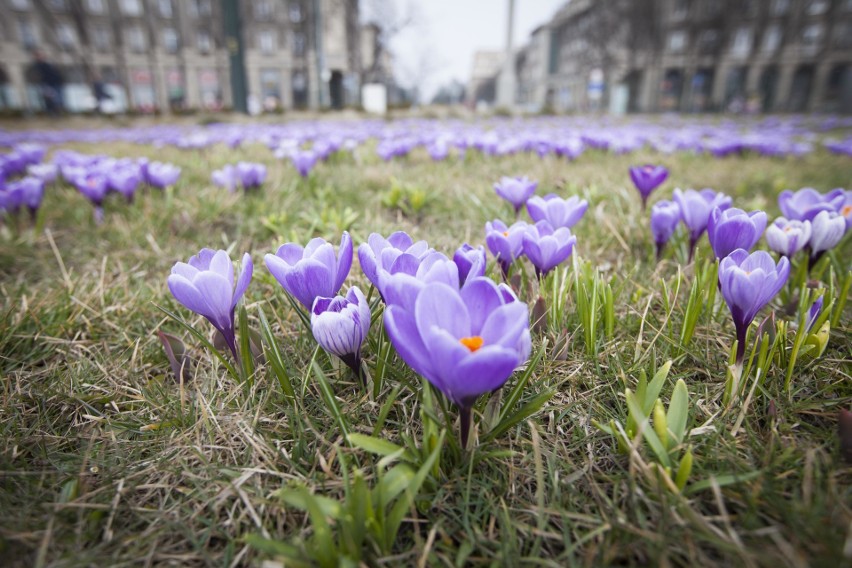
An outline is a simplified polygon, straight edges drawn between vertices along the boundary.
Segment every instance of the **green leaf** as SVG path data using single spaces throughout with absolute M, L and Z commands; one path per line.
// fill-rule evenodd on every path
M 516 412 L 502 420 L 483 438 L 484 442 L 492 440 L 501 435 L 519 423 L 525 420 L 540 410 L 543 405 L 550 400 L 555 393 L 553 390 L 548 390 L 541 393 L 520 407 Z
M 316 361 L 316 357 L 320 348 L 318 345 L 311 360 L 310 366 L 319 384 L 326 406 L 333 416 L 343 436 L 348 440 L 349 428 L 347 421 L 341 411 L 334 394 L 324 373 Z
M 670 448 L 667 424 L 667 419 L 661 400 L 657 398 L 653 412 L 653 425 L 655 433 L 657 434 L 664 448 L 666 449 Z
M 239 320 L 238 324 L 240 337 L 239 338 L 239 349 L 244 379 L 249 384 L 253 383 L 254 365 L 253 354 L 251 348 L 251 336 L 248 324 L 248 318 L 246 309 L 244 304 L 241 304 L 239 311 Z
M 310 568 L 313 564 L 304 558 L 304 556 L 298 547 L 279 541 L 265 538 L 257 533 L 250 533 L 242 536 L 242 540 L 247 544 L 259 552 L 275 557 L 286 559 L 286 565 L 298 568 Z
M 639 431 L 658 458 L 658 461 L 665 467 L 671 467 L 671 461 L 665 448 L 653 428 L 648 427 L 648 417 L 643 417 L 641 421 L 637 419 L 637 426 Z M 642 411 L 635 397 L 628 391 L 626 398 L 629 411 L 636 416 L 642 416 Z
M 692 494 L 710 488 L 715 483 L 717 486 L 722 487 L 752 480 L 763 474 L 761 470 L 740 474 L 729 474 L 714 476 L 710 478 L 691 484 L 685 493 Z
M 289 376 L 286 370 L 285 360 L 264 313 L 261 307 L 258 305 L 258 313 L 260 321 L 266 359 L 283 392 L 287 398 L 295 403 L 295 393 Z
M 414 459 L 410 452 L 401 446 L 395 444 L 386 440 L 357 433 L 352 433 L 348 435 L 348 439 L 351 445 L 364 450 L 370 453 L 382 456 L 397 455 L 405 454 L 405 459 L 408 461 Z
M 686 429 L 689 408 L 688 391 L 684 381 L 679 378 L 674 389 L 667 413 L 668 430 L 674 439 L 678 444 L 682 443 Z
M 547 339 L 545 338 L 537 352 L 529 362 L 518 380 L 513 387 L 503 404 L 500 414 L 498 424 L 504 420 L 520 399 L 525 388 L 543 356 L 548 343 Z
M 408 464 L 400 464 L 385 472 L 375 490 L 377 505 L 383 509 L 389 505 L 402 491 L 406 490 L 416 473 L 414 469 Z
M 283 489 L 273 492 L 273 496 L 277 497 L 287 505 L 301 510 L 309 512 L 312 506 L 317 506 L 324 516 L 334 519 L 339 519 L 342 515 L 342 508 L 340 503 L 335 500 L 321 496 L 311 494 L 306 488 L 302 487 L 288 489 Z
M 645 394 L 644 399 L 638 399 L 641 403 L 641 407 L 643 411 L 642 416 L 646 417 L 650 416 L 651 412 L 656 401 L 659 396 L 672 365 L 672 360 L 669 360 L 657 371 L 647 387 Z
M 419 491 L 428 474 L 430 469 L 436 461 L 442 449 L 446 430 L 442 431 L 438 442 L 435 448 L 430 455 L 417 472 L 411 479 L 405 489 L 405 498 L 397 500 L 387 518 L 385 526 L 385 540 L 388 550 L 396 538 L 399 528 L 406 514 L 414 502 Z
M 693 456 L 691 448 L 688 448 L 684 456 L 680 461 L 676 475 L 675 483 L 679 490 L 683 491 L 684 487 L 685 487 L 692 469 L 693 463 Z

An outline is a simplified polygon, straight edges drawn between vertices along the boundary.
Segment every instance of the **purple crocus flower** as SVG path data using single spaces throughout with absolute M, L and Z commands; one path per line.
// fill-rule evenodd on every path
M 641 197 L 643 210 L 646 210 L 647 200 L 651 193 L 667 179 L 669 172 L 664 166 L 656 166 L 649 164 L 641 166 L 634 166 L 629 168 L 629 174 Z
M 170 163 L 154 162 L 149 162 L 145 168 L 145 178 L 147 183 L 152 186 L 162 189 L 175 184 L 179 178 L 181 173 L 181 168 Z
M 456 250 L 453 256 L 453 261 L 458 268 L 459 279 L 462 286 L 470 279 L 484 276 L 485 274 L 487 259 L 484 247 L 480 246 L 475 248 L 467 243 L 465 243 Z
M 239 181 L 237 170 L 233 165 L 227 164 L 220 170 L 213 171 L 211 175 L 211 180 L 214 185 L 228 189 L 229 192 L 233 193 Z
M 368 333 L 371 322 L 371 311 L 366 299 L 360 289 L 353 286 L 345 296 L 335 296 L 334 298 L 316 297 L 311 310 L 311 325 L 313 335 L 319 345 L 342 360 L 364 384 L 366 379 L 361 366 L 361 346 Z
M 461 289 L 458 266 L 442 253 L 431 250 L 420 260 L 416 260 L 409 255 L 401 254 L 388 270 L 381 270 L 378 275 L 379 279 L 379 289 L 383 291 L 386 305 L 397 304 L 409 307 L 409 301 L 413 289 L 419 289 L 428 284 L 438 282 L 445 284 L 456 290 Z
M 822 312 L 824 303 L 824 296 L 819 296 L 813 303 L 809 309 L 808 318 L 806 326 L 806 330 L 809 332 L 811 331 L 814 324 L 819 317 Z
M 554 228 L 572 228 L 584 215 L 588 207 L 588 202 L 584 199 L 574 196 L 564 199 L 555 194 L 549 194 L 543 198 L 536 196 L 531 197 L 526 203 L 527 210 L 533 222 L 546 221 Z
M 808 244 L 810 251 L 810 259 L 809 266 L 812 267 L 821 257 L 826 252 L 838 244 L 845 234 L 846 224 L 845 219 L 835 212 L 824 210 L 815 215 L 811 223 L 812 231 Z
M 513 205 L 517 217 L 517 215 L 523 206 L 534 193 L 537 187 L 537 182 L 530 180 L 526 177 L 507 177 L 503 176 L 499 182 L 494 184 L 494 190 L 498 195 Z
M 711 247 L 717 259 L 723 258 L 735 250 L 741 248 L 750 251 L 760 239 L 766 227 L 767 219 L 766 213 L 762 211 L 746 212 L 740 209 L 734 208 L 722 210 L 717 207 L 713 209 L 708 224 L 707 232 Z
M 786 257 L 782 257 L 777 265 L 769 253 L 760 250 L 750 254 L 746 250 L 738 249 L 721 260 L 719 267 L 719 281 L 722 294 L 731 312 L 735 327 L 738 343 L 736 362 L 741 365 L 744 355 L 748 328 L 758 312 L 773 299 L 785 284 L 789 275 L 790 263 Z
M 487 222 L 485 227 L 486 235 L 486 244 L 499 263 L 503 272 L 504 276 L 507 276 L 512 262 L 522 254 L 523 250 L 523 236 L 528 225 L 526 222 L 519 221 L 508 227 L 501 220 L 496 220 L 492 222 Z
M 711 189 L 704 189 L 700 191 L 689 189 L 685 191 L 675 189 L 673 195 L 674 200 L 680 208 L 682 220 L 690 232 L 689 255 L 689 263 L 693 258 L 696 244 L 706 229 L 712 212 L 717 206 L 721 211 L 727 209 L 731 206 L 732 200 L 729 196 Z
M 479 395 L 501 388 L 517 367 L 528 359 L 531 347 L 528 307 L 487 278 L 474 278 L 461 291 L 441 282 L 434 282 L 419 286 L 413 285 L 399 290 L 406 302 L 389 304 L 384 313 L 384 321 L 391 343 L 404 361 L 445 395 L 459 409 L 461 424 L 461 446 L 466 447 L 470 428 L 472 407 Z
M 41 163 L 46 153 L 47 148 L 39 144 L 31 143 L 22 143 L 15 145 L 13 152 L 20 157 L 20 161 L 24 167 L 28 165 Z
M 228 253 L 223 250 L 214 251 L 205 247 L 196 255 L 190 258 L 188 263 L 179 262 L 175 264 L 167 281 L 170 291 L 179 302 L 189 309 L 205 317 L 222 335 L 235 358 L 238 358 L 235 338 L 234 309 L 250 283 L 253 272 L 253 264 L 249 253 L 243 255 L 241 272 L 235 286 L 234 277 L 234 268 Z
M 291 161 L 294 167 L 302 178 L 307 178 L 318 160 L 318 157 L 316 153 L 310 150 L 302 151 L 297 150 L 292 153 L 291 157 Z
M 783 217 L 779 217 L 772 224 L 767 227 L 765 234 L 765 238 L 769 248 L 775 252 L 790 258 L 807 245 L 810 239 L 812 231 L 811 222 L 807 221 L 788 220 Z
M 566 227 L 553 228 L 547 221 L 540 221 L 534 225 L 529 225 L 523 235 L 523 251 L 535 268 L 537 277 L 540 279 L 547 275 L 551 270 L 564 261 L 572 254 L 576 239 Z
M 41 164 L 32 164 L 27 167 L 27 172 L 29 176 L 35 177 L 41 179 L 46 184 L 54 182 L 58 176 L 58 167 L 54 164 L 43 163 Z
M 844 193 L 842 189 L 836 189 L 824 195 L 813 188 L 803 188 L 798 191 L 785 190 L 779 194 L 778 203 L 784 217 L 791 220 L 810 221 L 821 211 L 837 211 L 840 207 L 844 200 Z
M 134 197 L 135 192 L 141 181 L 141 176 L 138 168 L 120 167 L 112 170 L 107 173 L 107 177 L 109 188 L 113 191 L 120 193 L 124 196 L 128 203 L 132 202 Z
M 656 256 L 658 260 L 662 257 L 663 250 L 681 221 L 681 213 L 679 205 L 675 202 L 666 200 L 660 200 L 652 206 L 650 220 L 650 225 L 656 248 Z
M 362 243 L 358 248 L 358 258 L 363 272 L 370 282 L 382 292 L 379 286 L 379 271 L 389 270 L 401 255 L 409 255 L 414 259 L 406 259 L 407 263 L 413 260 L 418 264 L 428 253 L 433 252 L 425 240 L 415 242 L 406 232 L 400 231 L 392 234 L 386 239 L 377 233 L 370 234 L 366 243 Z
M 244 190 L 252 189 L 260 186 L 265 179 L 267 172 L 266 166 L 260 163 L 240 162 L 236 166 L 237 175 Z
M 448 157 L 449 151 L 448 145 L 444 142 L 440 141 L 436 141 L 435 143 L 429 145 L 427 149 L 430 156 L 433 161 L 443 161 Z
M 13 215 L 18 213 L 22 206 L 26 206 L 29 210 L 32 218 L 35 219 L 43 197 L 44 185 L 40 179 L 32 177 L 27 177 L 9 182 L 4 185 L 0 183 L 0 209 L 4 210 Z
M 847 233 L 852 227 L 852 190 L 844 190 L 844 201 L 838 205 L 838 212 L 845 220 Z
M 103 201 L 109 188 L 107 176 L 93 172 L 75 178 L 72 182 L 75 186 L 94 206 L 94 215 L 96 223 L 99 224 L 103 221 Z
M 304 247 L 294 243 L 287 243 L 281 246 L 274 255 L 270 254 L 265 255 L 265 262 L 268 269 L 285 290 L 310 311 L 317 297 L 334 297 L 340 289 L 350 270 L 353 256 L 352 240 L 348 232 L 343 232 L 337 257 L 335 257 L 333 246 L 322 238 L 314 238 Z

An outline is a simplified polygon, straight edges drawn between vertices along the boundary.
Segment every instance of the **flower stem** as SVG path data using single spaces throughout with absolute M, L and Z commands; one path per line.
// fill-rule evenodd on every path
M 462 450 L 466 450 L 468 442 L 471 425 L 471 421 L 472 411 L 470 407 L 459 407 L 460 425 L 460 441 Z
M 736 364 L 742 366 L 744 357 L 748 332 L 748 324 L 735 322 L 736 333 L 738 345 L 737 344 Z
M 366 374 L 364 371 L 359 353 L 355 353 L 340 357 L 344 364 L 348 366 L 358 379 L 362 387 L 366 387 Z

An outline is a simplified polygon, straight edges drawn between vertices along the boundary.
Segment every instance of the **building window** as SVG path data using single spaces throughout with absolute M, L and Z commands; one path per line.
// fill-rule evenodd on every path
M 668 51 L 672 53 L 680 53 L 684 51 L 686 47 L 687 39 L 686 33 L 683 31 L 672 31 L 668 37 Z
M 257 20 L 264 21 L 270 19 L 272 16 L 273 9 L 272 4 L 270 0 L 255 0 L 253 4 L 253 8 L 254 18 Z
M 821 45 L 824 33 L 824 26 L 820 23 L 813 23 L 804 27 L 802 31 L 801 43 L 807 54 L 811 55 L 814 54 Z
M 703 54 L 713 53 L 719 48 L 719 35 L 718 31 L 711 29 L 703 30 L 699 37 L 699 51 Z
M 261 52 L 268 55 L 274 53 L 277 49 L 277 39 L 275 31 L 271 30 L 263 30 L 258 35 L 258 46 Z
M 731 50 L 732 55 L 739 57 L 747 57 L 751 51 L 752 45 L 752 32 L 751 28 L 741 27 L 736 31 L 732 45 Z
M 29 0 L 11 0 L 11 4 L 14 9 L 21 10 L 27 10 L 30 8 L 30 4 Z
M 689 0 L 675 0 L 672 13 L 672 20 L 679 21 L 683 20 L 687 17 L 689 10 Z
M 86 4 L 86 8 L 89 13 L 96 14 L 101 14 L 105 13 L 105 5 L 104 0 L 87 0 Z
M 842 9 L 845 11 L 852 11 L 852 0 L 844 0 L 842 4 Z
M 158 9 L 161 17 L 166 18 L 171 18 L 173 15 L 173 11 L 172 4 L 171 0 L 158 0 Z
M 56 35 L 59 46 L 65 48 L 73 47 L 76 43 L 76 34 L 74 28 L 68 23 L 62 22 L 56 25 Z
M 163 45 L 165 49 L 168 53 L 176 53 L 179 49 L 179 37 L 177 31 L 173 28 L 165 28 L 163 31 Z
M 98 26 L 94 28 L 92 37 L 95 48 L 101 52 L 109 51 L 110 47 L 110 30 L 104 26 Z
M 807 5 L 806 11 L 808 15 L 818 15 L 823 13 L 827 10 L 828 6 L 828 0 L 810 0 Z
M 757 5 L 756 0 L 742 0 L 742 12 L 745 17 L 754 17 L 757 13 Z
M 188 12 L 191 17 L 208 17 L 212 15 L 212 5 L 210 0 L 189 0 L 189 5 Z
M 126 35 L 129 48 L 134 52 L 141 53 L 146 50 L 146 45 L 145 36 L 142 29 L 138 26 L 134 26 L 129 28 Z
M 790 0 L 773 0 L 771 7 L 771 15 L 778 16 L 786 14 L 788 12 L 790 4 Z
M 209 53 L 212 48 L 212 40 L 209 32 L 205 30 L 199 30 L 197 34 L 197 47 L 200 52 L 205 53 Z
M 261 69 L 260 74 L 260 87 L 263 106 L 265 110 L 274 110 L 281 106 L 281 75 L 280 71 L 273 69 Z
M 780 26 L 777 24 L 773 24 L 768 27 L 764 33 L 762 47 L 762 52 L 768 54 L 775 53 L 781 44 L 782 32 Z
M 47 2 L 49 9 L 56 11 L 64 11 L 67 9 L 67 5 L 66 0 L 50 0 Z
M 852 22 L 847 21 L 835 24 L 833 32 L 834 45 L 839 48 L 852 48 Z
M 303 21 L 303 17 L 302 6 L 299 2 L 291 2 L 289 8 L 289 18 L 292 23 L 299 23 Z
M 709 17 L 713 17 L 718 15 L 721 11 L 722 6 L 720 0 L 704 0 L 702 6 L 704 15 Z
M 138 16 L 142 14 L 142 9 L 140 0 L 120 0 L 120 7 L 121 11 L 124 15 L 133 16 Z
M 31 49 L 37 47 L 38 43 L 38 34 L 37 29 L 33 23 L 27 20 L 18 20 L 18 30 L 21 42 L 22 45 L 27 49 Z
M 293 48 L 293 52 L 295 56 L 304 56 L 306 49 L 306 41 L 305 34 L 301 32 L 296 32 L 292 34 Z

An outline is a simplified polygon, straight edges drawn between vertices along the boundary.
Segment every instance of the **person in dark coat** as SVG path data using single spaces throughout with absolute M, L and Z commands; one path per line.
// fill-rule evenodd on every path
M 106 85 L 101 77 L 98 73 L 94 73 L 92 87 L 93 95 L 96 101 L 96 110 L 99 114 L 103 112 L 103 105 L 105 101 L 113 99 L 106 89 Z
M 64 83 L 63 77 L 57 68 L 47 60 L 43 52 L 37 50 L 34 53 L 35 61 L 33 65 L 35 74 L 39 81 L 39 86 L 44 104 L 46 109 L 49 114 L 54 115 L 61 113 L 64 108 L 62 94 L 62 90 Z

